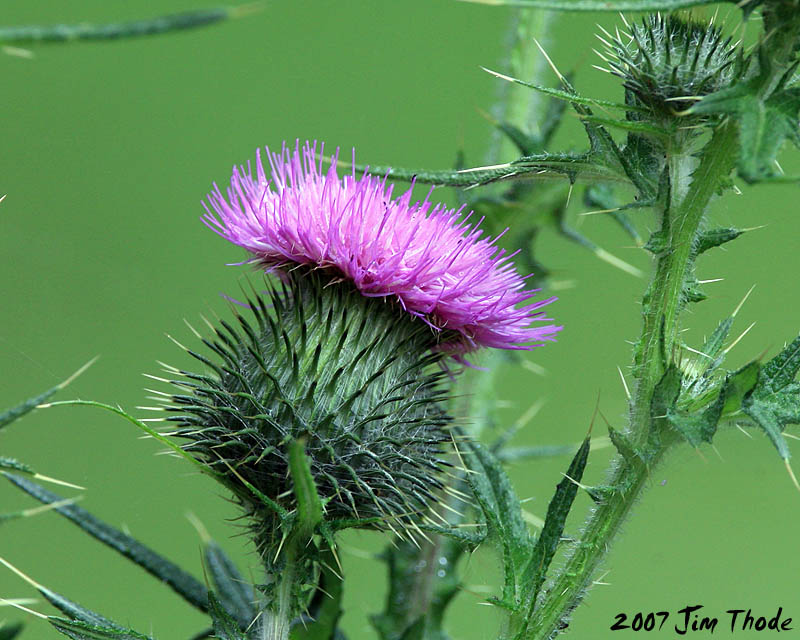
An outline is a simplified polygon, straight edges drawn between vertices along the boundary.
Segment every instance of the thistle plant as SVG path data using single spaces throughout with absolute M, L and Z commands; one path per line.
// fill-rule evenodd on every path
M 203 536 L 205 584 L 137 540 L 35 482 L 52 480 L 16 460 L 0 457 L 0 470 L 14 485 L 145 569 L 210 618 L 209 627 L 195 638 L 325 640 L 343 637 L 340 620 L 347 573 L 340 560 L 340 531 L 367 528 L 386 538 L 386 549 L 374 566 L 387 566 L 388 590 L 384 609 L 370 618 L 381 640 L 446 640 L 448 608 L 464 585 L 460 574 L 468 554 L 479 547 L 495 550 L 502 578 L 486 600 L 499 611 L 498 639 L 543 640 L 561 635 L 597 577 L 621 527 L 671 451 L 706 446 L 725 428 L 761 431 L 776 449 L 796 487 L 785 430 L 800 421 L 800 336 L 770 357 L 728 366 L 731 331 L 740 306 L 718 322 L 702 345 L 684 340 L 686 311 L 707 298 L 702 256 L 738 239 L 747 229 L 712 226 L 709 213 L 739 179 L 749 184 L 796 181 L 781 170 L 777 160 L 787 139 L 800 147 L 800 13 L 796 0 L 755 0 L 740 6 L 743 19 L 760 20 L 758 39 L 739 41 L 737 25 L 710 22 L 680 9 L 705 3 L 698 0 L 482 0 L 487 4 L 516 5 L 506 68 L 493 74 L 499 82 L 521 85 L 529 91 L 503 94 L 489 117 L 497 132 L 485 162 L 441 170 L 360 165 L 313 143 L 289 145 L 234 170 L 228 187 L 209 193 L 202 222 L 245 254 L 236 265 L 252 271 L 240 294 L 230 294 L 230 314 L 193 333 L 202 346 L 183 347 L 198 364 L 193 370 L 165 365 L 157 380 L 158 419 L 140 419 L 118 407 L 85 400 L 51 401 L 64 384 L 0 416 L 0 429 L 38 406 L 91 405 L 119 415 L 224 487 L 238 506 L 259 572 L 247 581 L 215 542 Z M 568 225 L 567 214 L 577 200 L 601 210 L 650 256 L 651 274 L 641 297 L 641 331 L 634 343 L 625 391 L 628 408 L 624 422 L 604 426 L 615 455 L 601 484 L 585 485 L 584 473 L 599 426 L 595 420 L 561 475 L 541 521 L 532 528 L 506 472 L 505 463 L 565 453 L 565 447 L 513 449 L 514 427 L 503 430 L 493 402 L 495 375 L 504 368 L 521 366 L 521 355 L 562 336 L 550 313 L 549 271 L 537 251 L 536 240 L 545 226 L 630 274 L 639 272 Z M 601 28 L 598 67 L 618 83 L 615 101 L 584 96 L 542 46 L 556 16 L 540 10 L 664 10 L 635 19 L 622 16 L 615 27 Z M 70 638 L 149 638 L 67 599 L 0 559 L 63 614 L 44 618 Z M 586 132 L 585 151 L 554 150 L 555 133 L 569 109 Z M 433 187 L 420 199 L 423 184 L 454 187 L 461 206 L 436 205 Z M 580 491 L 594 504 L 579 531 L 569 521 Z M 0 628 L 0 638 L 15 638 L 21 627 Z

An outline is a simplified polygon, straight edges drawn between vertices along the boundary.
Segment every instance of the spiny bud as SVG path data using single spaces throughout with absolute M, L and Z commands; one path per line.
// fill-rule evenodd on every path
M 630 33 L 607 34 L 610 40 L 601 39 L 607 48 L 604 57 L 612 73 L 623 79 L 628 104 L 647 107 L 657 115 L 671 116 L 692 106 L 696 99 L 725 87 L 731 78 L 736 49 L 729 38 L 724 38 L 720 29 L 711 24 L 706 25 L 672 15 L 665 17 L 659 14 L 649 14 L 641 23 L 630 25 Z
M 185 392 L 173 395 L 168 407 L 181 427 L 172 433 L 187 441 L 183 448 L 209 467 L 234 494 L 257 525 L 257 543 L 274 548 L 282 534 L 275 520 L 274 507 L 259 500 L 263 495 L 288 514 L 298 508 L 289 467 L 289 444 L 303 438 L 313 480 L 324 511 L 324 521 L 332 532 L 345 526 L 372 526 L 376 528 L 403 528 L 424 512 L 428 503 L 435 501 L 449 442 L 448 418 L 442 406 L 447 372 L 436 366 L 445 356 L 431 350 L 436 338 L 425 322 L 398 313 L 396 306 L 361 296 L 349 282 L 331 283 L 330 275 L 305 268 L 288 273 L 283 283 L 247 300 L 252 320 L 236 311 L 234 324 L 221 319 L 212 340 L 202 340 L 215 355 L 214 359 L 190 352 L 212 371 L 199 374 L 181 372 L 186 379 L 173 382 Z

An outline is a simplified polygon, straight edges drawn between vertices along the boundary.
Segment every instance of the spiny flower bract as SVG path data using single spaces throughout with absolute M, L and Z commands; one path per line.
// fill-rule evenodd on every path
M 433 338 L 428 326 L 409 317 L 398 320 L 396 310 L 361 295 L 349 281 L 332 284 L 319 272 L 299 267 L 264 292 L 247 298 L 248 315 L 235 310 L 235 322 L 220 321 L 213 338 L 202 341 L 216 355 L 212 358 L 189 351 L 209 369 L 205 374 L 171 369 L 178 391 L 165 401 L 171 420 L 180 426 L 171 434 L 185 440 L 184 449 L 210 468 L 213 474 L 234 493 L 253 525 L 256 542 L 262 554 L 274 554 L 284 534 L 274 510 L 292 513 L 297 507 L 289 465 L 289 444 L 303 439 L 312 477 L 324 509 L 324 519 L 330 531 L 350 525 L 405 530 L 424 517 L 430 504 L 435 503 L 453 439 L 443 404 L 449 372 L 437 365 L 446 354 L 430 351 Z
M 712 24 L 703 24 L 671 15 L 649 14 L 641 22 L 630 25 L 630 33 L 612 36 L 606 32 L 609 40 L 601 39 L 606 47 L 604 58 L 612 73 L 622 78 L 628 94 L 626 99 L 629 104 L 648 107 L 657 113 L 672 114 L 686 110 L 694 104 L 696 99 L 725 87 L 731 78 L 736 49 L 731 44 L 731 38 L 725 38 L 720 29 Z
M 349 279 L 363 296 L 395 299 L 404 310 L 448 335 L 437 348 L 456 355 L 483 347 L 529 349 L 553 338 L 560 326 L 533 324 L 548 320 L 539 309 L 554 299 L 534 300 L 536 290 L 525 290 L 523 278 L 515 271 L 510 255 L 495 246 L 498 238 L 490 239 L 459 210 L 425 200 L 413 202 L 411 189 L 396 198 L 387 181 L 364 172 L 359 178 L 354 171 L 340 178 L 337 172 L 337 154 L 326 172 L 315 144 L 297 145 L 293 153 L 285 146 L 279 155 L 266 150 L 273 180 L 269 182 L 258 152 L 255 176 L 250 166 L 234 168 L 226 199 L 218 187 L 210 194 L 204 222 L 218 234 L 252 253 L 253 259 L 269 268 L 290 268 L 298 264 L 325 269 L 335 279 Z

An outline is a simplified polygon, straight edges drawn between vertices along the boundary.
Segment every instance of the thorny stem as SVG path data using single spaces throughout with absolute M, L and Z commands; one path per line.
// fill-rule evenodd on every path
M 271 606 L 263 611 L 262 618 L 260 640 L 288 640 L 291 623 L 295 606 L 293 599 L 295 592 L 295 583 L 297 576 L 297 555 L 295 547 L 296 542 L 288 541 L 282 554 L 283 558 L 282 570 L 278 572 L 269 572 L 276 581 L 275 588 L 275 596 Z
M 615 459 L 607 484 L 611 491 L 588 519 L 580 539 L 575 545 L 564 567 L 549 586 L 525 635 L 532 640 L 545 640 L 557 635 L 591 583 L 593 576 L 634 503 L 646 485 L 651 470 L 677 440 L 662 416 L 653 416 L 651 406 L 655 389 L 669 363 L 679 328 L 678 317 L 683 304 L 682 292 L 693 263 L 692 247 L 709 202 L 723 180 L 729 175 L 735 161 L 736 127 L 729 121 L 718 127 L 708 144 L 684 194 L 682 189 L 672 190 L 663 212 L 662 230 L 668 241 L 666 250 L 657 257 L 654 274 L 644 298 L 644 322 L 637 361 L 637 386 L 631 401 L 629 438 L 640 455 L 629 460 Z M 670 174 L 678 173 L 681 167 L 670 167 Z

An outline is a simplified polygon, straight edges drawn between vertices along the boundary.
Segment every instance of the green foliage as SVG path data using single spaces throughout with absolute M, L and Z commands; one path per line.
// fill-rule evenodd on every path
M 150 19 L 97 25 L 82 22 L 74 24 L 8 26 L 0 27 L 0 44 L 14 43 L 21 44 L 56 43 L 78 41 L 114 40 L 135 37 L 154 35 L 206 26 L 245 14 L 245 8 L 220 7 L 211 9 L 197 10 L 162 16 Z
M 561 540 L 567 518 L 574 502 L 588 459 L 591 438 L 587 436 L 572 460 L 563 479 L 558 483 L 555 493 L 549 504 L 544 526 L 537 539 L 525 571 L 521 599 L 523 606 L 527 611 L 526 625 L 534 614 L 537 598 L 546 579 L 548 570 Z
M 22 633 L 23 625 L 18 623 L 16 624 L 6 625 L 0 622 L 0 640 L 15 640 Z
M 66 383 L 61 383 L 44 392 L 25 401 L 19 405 L 9 409 L 0 414 L 0 429 L 4 428 L 32 411 L 47 400 L 64 387 Z
M 800 337 L 798 337 L 771 360 L 761 367 L 757 382 L 743 402 L 742 409 L 768 436 L 783 459 L 788 459 L 790 455 L 788 447 L 782 433 L 787 424 L 800 424 L 800 383 L 796 382 L 795 378 L 800 367 Z
M 244 579 L 232 561 L 214 541 L 209 540 L 204 546 L 204 560 L 208 573 L 212 580 L 215 592 L 215 602 L 237 621 L 240 629 L 246 629 L 251 626 L 258 613 L 257 599 L 253 588 L 249 581 Z M 209 603 L 210 605 L 212 596 L 209 590 Z
M 74 640 L 154 640 L 148 636 L 139 633 L 133 630 L 115 626 L 114 627 L 99 625 L 88 623 L 78 620 L 73 620 L 56 617 L 49 617 L 48 620 L 54 628 L 64 635 Z
M 800 88 L 794 75 L 797 68 L 796 51 L 800 41 L 800 18 L 796 8 L 779 1 L 768 4 L 764 11 L 764 24 L 769 36 L 764 38 L 747 58 L 742 60 L 736 82 L 708 96 L 688 110 L 690 114 L 709 115 L 724 115 L 734 119 L 739 127 L 738 171 L 740 176 L 750 183 L 779 177 L 779 168 L 776 164 L 778 154 L 786 139 L 800 147 Z
M 516 609 L 520 601 L 523 571 L 532 554 L 533 542 L 523 518 L 519 500 L 516 496 L 508 478 L 494 455 L 479 442 L 468 442 L 468 452 L 463 456 L 467 467 L 472 473 L 468 473 L 466 478 L 479 505 L 487 525 L 489 539 L 502 550 L 504 581 L 501 599 L 492 601 L 500 606 L 512 610 Z
M 332 564 L 337 561 L 331 549 L 323 549 L 321 556 L 321 572 L 319 585 L 309 606 L 309 615 L 293 625 L 290 634 L 290 640 L 336 640 L 343 637 L 338 628 L 338 623 L 343 612 L 342 608 L 343 582 L 342 578 L 333 568 Z
M 212 591 L 208 591 L 208 596 L 209 600 L 208 605 L 208 610 L 212 620 L 214 633 L 214 637 L 220 640 L 247 640 L 247 636 L 242 631 L 238 622 L 221 604 Z
M 101 521 L 85 510 L 75 505 L 69 504 L 53 508 L 56 512 L 70 520 L 84 531 L 102 543 L 118 552 L 170 587 L 190 604 L 203 611 L 207 611 L 208 601 L 208 591 L 204 585 L 173 563 L 128 535 Z M 39 485 L 25 478 L 11 474 L 3 474 L 15 485 L 45 505 L 63 501 L 61 497 L 43 488 Z
M 467 2 L 497 6 L 508 6 L 524 8 L 557 10 L 562 11 L 610 11 L 614 12 L 625 11 L 670 11 L 712 3 L 710 0 L 461 0 Z
M 296 533 L 308 540 L 311 536 L 323 519 L 323 506 L 316 489 L 311 470 L 311 464 L 305 453 L 305 438 L 292 441 L 289 445 L 289 469 L 292 479 L 298 514 L 296 525 Z

